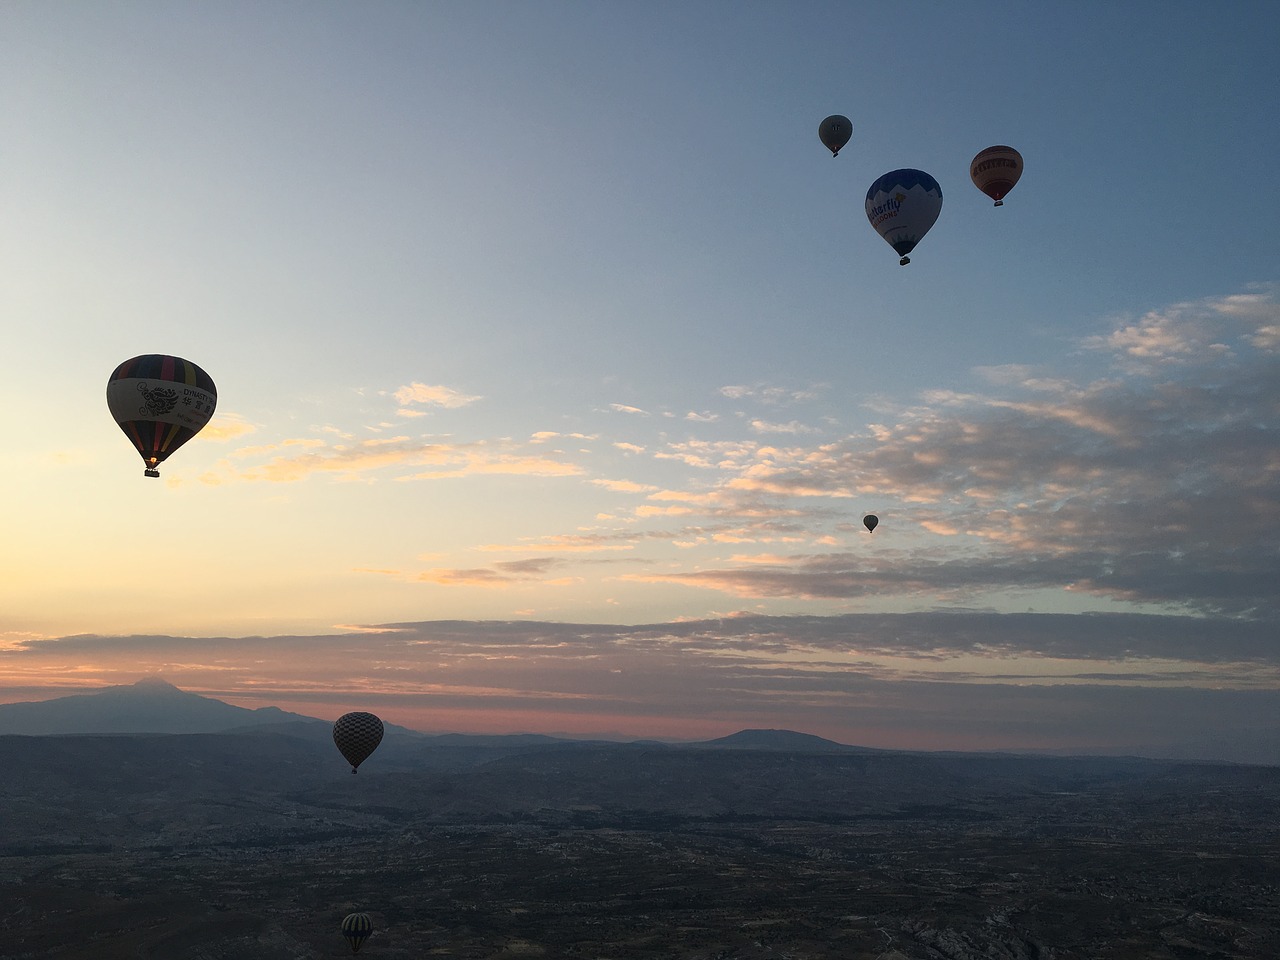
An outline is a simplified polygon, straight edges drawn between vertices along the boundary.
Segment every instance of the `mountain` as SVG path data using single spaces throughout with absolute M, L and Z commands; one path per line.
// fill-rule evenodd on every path
M 689 747 L 742 750 L 781 751 L 796 753 L 827 753 L 872 752 L 870 748 L 854 747 L 813 735 L 788 730 L 772 729 L 745 729 L 729 736 L 684 745 Z
M 329 722 L 271 707 L 248 709 L 182 690 L 156 676 L 130 684 L 43 701 L 0 704 L 0 735 L 202 734 L 272 732 L 303 739 L 329 741 Z M 388 739 L 410 738 L 439 757 L 451 751 L 470 761 L 545 747 L 571 748 L 604 741 L 579 740 L 536 734 L 488 735 L 445 734 L 431 736 L 387 723 Z M 868 748 L 852 747 L 816 736 L 787 730 L 745 730 L 714 740 L 674 744 L 642 742 L 653 748 L 723 749 L 807 753 L 870 752 Z
M 92 693 L 73 695 L 46 701 L 0 704 L 0 734 L 42 735 L 57 734 L 127 734 L 150 733 L 168 734 L 217 733 L 237 729 L 298 722 L 325 723 L 316 719 L 284 711 L 274 706 L 248 709 L 184 691 L 158 678 L 147 678 L 130 685 L 114 686 Z

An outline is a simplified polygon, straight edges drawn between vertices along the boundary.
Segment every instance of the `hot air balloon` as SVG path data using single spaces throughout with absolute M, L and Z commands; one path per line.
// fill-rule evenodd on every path
M 344 918 L 341 927 L 342 933 L 351 945 L 353 953 L 357 953 L 363 943 L 372 933 L 372 924 L 371 919 L 367 913 L 351 913 Z
M 158 465 L 202 429 L 212 416 L 216 406 L 216 388 L 208 374 L 196 364 L 178 357 L 163 355 L 141 355 L 121 363 L 110 376 L 107 386 L 107 403 L 112 416 L 142 456 L 145 465 L 144 476 L 159 477 Z
M 878 517 L 875 515 L 869 514 L 865 516 L 863 521 L 866 528 L 869 532 L 873 532 L 878 524 Z
M 1003 145 L 995 145 L 980 151 L 971 162 L 970 173 L 973 183 L 985 194 L 994 200 L 994 206 L 1003 206 L 1003 198 L 1009 193 L 1020 178 L 1023 168 L 1023 158 L 1016 149 Z
M 821 141 L 832 153 L 833 157 L 837 156 L 840 150 L 849 142 L 852 132 L 852 123 L 848 118 L 841 115 L 832 115 L 824 119 L 819 126 L 819 136 Z
M 352 712 L 343 715 L 335 722 L 332 733 L 334 741 L 339 750 L 352 767 L 352 773 L 355 774 L 359 765 L 373 753 L 383 739 L 384 729 L 382 721 L 375 715 L 365 712 Z
M 866 198 L 866 211 L 870 224 L 900 255 L 900 265 L 906 265 L 911 261 L 907 254 L 911 252 L 936 221 L 940 212 L 943 198 L 939 184 L 931 175 L 919 170 L 907 168 L 889 172 L 876 180 L 868 190 Z

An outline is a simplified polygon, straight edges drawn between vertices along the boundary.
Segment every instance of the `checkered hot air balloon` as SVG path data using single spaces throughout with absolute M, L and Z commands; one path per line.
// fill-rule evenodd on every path
M 365 712 L 351 712 L 340 717 L 335 723 L 333 729 L 333 739 L 339 750 L 352 767 L 352 773 L 355 774 L 359 765 L 373 753 L 380 743 L 384 734 L 383 722 L 375 715 Z

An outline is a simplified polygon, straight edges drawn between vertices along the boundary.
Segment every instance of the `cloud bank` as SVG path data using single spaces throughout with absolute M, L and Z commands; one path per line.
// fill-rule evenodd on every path
M 1241 294 L 1184 303 L 1119 322 L 1109 334 L 1081 338 L 1054 369 L 1012 365 L 975 370 L 984 391 L 930 391 L 903 407 L 877 402 L 878 422 L 839 434 L 830 415 L 776 422 L 754 415 L 751 406 L 800 408 L 826 392 L 759 385 L 723 387 L 718 395 L 736 407 L 686 422 L 686 432 L 615 438 L 604 432 L 582 437 L 588 446 L 569 452 L 397 440 L 389 446 L 331 448 L 276 459 L 245 475 L 296 479 L 308 471 L 400 469 L 395 479 L 420 480 L 497 470 L 588 484 L 616 498 L 576 530 L 512 544 L 476 544 L 475 549 L 539 552 L 572 548 L 582 556 L 627 545 L 650 562 L 613 580 L 632 588 L 678 585 L 765 604 L 785 600 L 851 605 L 892 596 L 917 604 L 990 602 L 990 597 L 1049 591 L 1108 606 L 1225 618 L 1280 619 L 1280 310 L 1274 285 Z M 490 567 L 451 582 L 513 583 L 517 578 Z M 876 512 L 882 522 L 872 538 L 860 526 L 866 512 Z M 656 558 L 659 545 L 676 548 L 686 559 Z M 555 570 L 592 581 L 600 570 Z M 609 460 L 604 450 L 625 451 L 626 458 Z
M 161 674 L 182 686 L 248 705 L 270 703 L 331 718 L 346 709 L 371 709 L 396 722 L 426 730 L 620 732 L 635 736 L 669 735 L 683 729 L 690 738 L 750 726 L 789 727 L 870 746 L 1081 750 L 1280 762 L 1280 653 L 1268 624 L 1138 615 L 1018 615 L 971 611 L 935 611 L 909 614 L 779 617 L 740 615 L 711 620 L 629 626 L 515 621 L 444 621 L 365 625 L 335 635 L 197 639 L 161 636 L 21 638 L 0 649 L 0 665 L 21 689 L 71 690 Z

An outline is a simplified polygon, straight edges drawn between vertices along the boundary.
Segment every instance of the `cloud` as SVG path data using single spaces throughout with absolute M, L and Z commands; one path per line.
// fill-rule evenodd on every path
M 1130 361 L 1125 367 L 1131 371 L 1142 371 L 1172 364 L 1211 364 L 1217 361 L 1229 361 L 1235 357 L 1235 344 L 1243 342 L 1266 351 L 1271 339 L 1266 331 L 1278 320 L 1275 285 L 1267 285 L 1251 293 L 1179 303 L 1161 310 L 1149 312 L 1137 320 L 1123 325 L 1108 334 L 1087 338 L 1082 343 L 1088 349 L 1111 351 L 1124 361 Z
M 786 423 L 773 423 L 757 419 L 753 419 L 750 423 L 751 430 L 758 433 L 810 434 L 820 432 L 818 429 L 793 420 Z
M 637 407 L 619 403 L 609 403 L 609 409 L 613 411 L 644 416 L 649 416 L 649 412 Z
M 469 443 L 439 442 L 401 435 L 334 444 L 318 438 L 287 439 L 277 444 L 244 448 L 231 455 L 238 460 L 268 460 L 239 467 L 226 460 L 200 478 L 204 483 L 257 482 L 289 483 L 301 481 L 314 474 L 328 474 L 347 479 L 386 472 L 399 481 L 442 479 L 495 474 L 541 477 L 563 477 L 581 475 L 583 467 L 560 458 L 561 453 L 530 453 L 512 441 L 480 441 Z M 294 454 L 294 448 L 307 451 Z
M 719 393 L 724 397 L 735 400 L 743 400 L 748 399 L 766 405 L 785 405 L 810 401 L 816 398 L 826 386 L 818 385 L 801 389 L 790 389 L 768 384 L 757 384 L 752 386 L 734 385 L 721 387 Z
M 395 390 L 393 395 L 403 409 L 411 404 L 420 404 L 451 409 L 462 407 L 481 399 L 481 397 L 465 395 L 449 387 L 429 385 L 417 382 Z
M 221 413 L 215 415 L 201 431 L 201 441 L 210 440 L 217 442 L 226 442 L 235 440 L 254 432 L 257 428 L 239 415 L 231 413 Z
M 505 587 L 517 583 L 544 580 L 547 572 L 563 563 L 561 559 L 550 557 L 540 557 L 514 561 L 498 562 L 487 568 L 457 569 L 436 568 L 414 575 L 413 580 L 448 586 L 459 586 Z
M 816 538 L 838 531 L 829 524 L 840 500 L 849 500 L 847 530 L 867 508 L 879 509 L 885 530 L 946 536 L 950 546 L 916 545 L 869 559 L 859 553 L 836 551 L 794 556 L 770 569 L 723 564 L 654 575 L 652 580 L 699 586 L 746 598 L 851 599 L 887 594 L 933 596 L 943 593 L 1051 588 L 1182 611 L 1280 619 L 1280 551 L 1280 361 L 1266 331 L 1280 327 L 1280 306 L 1268 291 L 1174 306 L 1123 325 L 1112 335 L 1084 341 L 1090 351 L 1106 350 L 1121 375 L 1078 381 L 1017 366 L 983 370 L 984 377 L 1004 389 L 993 395 L 932 390 L 918 405 L 898 409 L 868 432 L 812 446 L 688 440 L 671 442 L 653 454 L 709 473 L 701 510 L 719 517 L 787 511 Z
M 1073 672 L 1087 672 L 1103 664 L 1128 664 L 1127 673 L 1138 663 L 1178 663 L 1183 671 L 1245 663 L 1270 675 L 1273 685 L 1280 662 L 1280 640 L 1270 624 L 1251 621 L 1143 614 L 1014 614 L 975 610 L 940 610 L 909 613 L 767 616 L 740 612 L 723 618 L 631 625 L 519 621 L 435 621 L 348 625 L 342 634 L 196 638 L 154 635 L 38 637 L 19 637 L 0 650 L 0 663 L 50 657 L 87 661 L 101 655 L 141 661 L 137 669 L 146 670 L 157 655 L 176 662 L 225 664 L 252 653 L 247 661 L 282 663 L 311 648 L 320 659 L 343 650 L 360 659 L 384 659 L 427 647 L 459 656 L 480 650 L 511 652 L 559 649 L 564 657 L 592 659 L 608 651 L 679 652 L 738 662 L 742 655 L 762 656 L 795 665 L 799 655 L 808 655 L 813 668 L 825 672 L 843 657 L 889 657 L 935 663 L 953 659 L 968 664 L 972 658 L 1020 661 L 1023 669 L 1014 680 L 1058 678 L 1063 661 L 1079 661 Z M 484 570 L 513 580 L 542 577 L 563 562 L 551 556 L 493 564 Z
M 658 488 L 651 484 L 647 484 L 629 480 L 596 478 L 589 482 L 612 492 L 629 493 L 640 493 L 656 491 Z

